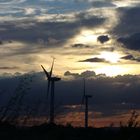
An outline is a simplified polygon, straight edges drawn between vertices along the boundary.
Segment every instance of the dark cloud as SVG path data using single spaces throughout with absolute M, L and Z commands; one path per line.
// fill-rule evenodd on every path
M 131 55 L 127 55 L 120 58 L 122 59 L 129 60 L 134 59 L 134 56 L 130 54 Z
M 110 37 L 109 39 L 108 35 L 100 35 L 102 36 L 98 36 L 97 41 L 98 41 L 103 44 L 104 43 L 108 41 L 109 41 Z
M 94 57 L 95 58 L 91 58 L 79 61 L 80 62 L 109 62 L 107 61 L 106 60 L 102 58 Z
M 140 58 L 136 58 L 132 55 L 131 54 L 121 57 L 121 59 L 128 60 L 130 60 L 140 62 Z
M 118 42 L 121 42 L 124 46 L 125 47 L 132 50 L 140 50 L 140 33 L 137 33 L 133 34 L 127 37 L 120 37 L 118 40 Z
M 0 45 L 4 44 L 2 43 L 4 42 L 0 40 Z
M 136 6 L 138 7 L 131 7 L 127 8 L 129 7 L 118 8 L 118 11 L 120 14 L 121 15 L 119 20 L 119 24 L 113 29 L 112 34 L 114 34 L 118 36 L 118 37 L 117 41 L 123 44 L 123 47 L 133 50 L 140 50 L 140 27 L 139 29 L 140 21 L 139 15 L 140 13 L 140 7 Z
M 99 8 L 106 7 L 115 7 L 115 5 L 110 1 L 96 1 L 92 0 L 94 1 L 88 0 L 87 1 L 81 0 L 74 0 L 74 2 L 79 4 L 85 2 L 89 4 L 93 7 Z
M 64 76 L 70 76 L 79 77 L 79 74 L 77 73 L 72 73 L 68 71 L 67 70 L 64 74 Z
M 8 43 L 12 43 L 14 41 L 10 40 L 9 39 Z
M 90 93 L 94 97 L 90 100 L 90 104 L 94 106 L 93 108 L 98 111 L 103 110 L 107 109 L 106 112 L 109 109 L 113 108 L 120 109 L 118 110 L 129 108 L 130 110 L 130 106 L 125 106 L 121 103 L 127 103 L 125 104 L 133 105 L 132 107 L 140 108 L 139 102 L 140 102 L 139 88 L 140 80 L 139 75 L 128 75 L 113 77 L 107 77 L 103 76 L 99 77 L 92 71 L 86 71 L 80 74 L 76 74 L 69 72 L 64 73 L 67 75 L 74 75 L 75 79 L 67 81 L 61 81 L 56 83 L 55 98 L 56 104 L 60 103 L 61 101 L 61 105 L 66 105 L 77 104 L 77 105 L 81 103 L 81 98 L 83 94 L 83 77 L 93 77 L 89 79 L 86 79 L 86 93 Z M 13 76 L 0 78 L 0 87 L 2 91 L 6 90 L 5 94 L 0 94 L 0 104 L 6 104 L 6 103 L 13 94 L 15 94 L 15 90 L 19 85 L 20 81 L 24 78 L 25 83 L 31 78 L 27 78 L 30 77 L 34 76 L 31 83 L 27 85 L 24 85 L 25 90 L 29 85 L 30 89 L 31 90 L 27 90 L 23 100 L 23 104 L 28 106 L 31 107 L 38 101 L 42 104 L 47 107 L 48 103 L 46 103 L 46 94 L 47 88 L 46 90 L 47 80 L 46 82 L 45 77 L 44 73 L 31 73 L 27 75 Z M 37 104 L 38 108 L 40 108 L 40 104 Z M 108 109 L 106 108 L 107 105 Z
M 95 27 L 102 24 L 105 20 L 105 18 L 98 17 L 96 16 L 92 16 L 87 18 L 85 12 L 85 16 L 80 16 L 80 14 L 76 15 L 76 20 L 72 22 L 66 21 L 62 22 L 64 21 L 46 21 L 42 22 L 30 21 L 24 21 L 12 23 L 8 22 L 10 23 L 2 24 L 1 22 L 1 28 L 5 28 L 7 30 L 2 30 L 0 31 L 1 37 L 4 40 L 14 40 L 26 42 L 37 43 L 38 39 L 41 39 L 46 43 L 47 47 L 52 46 L 58 46 L 63 43 L 67 41 L 66 40 L 72 37 L 79 32 L 80 28 L 85 27 L 90 28 Z M 25 26 L 26 24 L 26 28 Z
M 90 48 L 90 46 L 85 44 L 83 44 L 77 43 L 79 44 L 73 44 L 72 47 L 75 48 Z
M 10 69 L 8 70 L 17 69 L 19 67 L 8 67 L 10 66 L 6 67 L 8 66 L 2 67 L 0 65 L 0 69 L 4 69 L 6 70 Z
M 107 51 L 112 52 L 116 49 L 113 47 L 104 47 L 106 48 L 102 48 L 100 49 Z
M 81 14 L 76 15 L 77 23 L 78 21 L 79 26 L 84 27 L 90 28 L 100 25 L 105 22 L 106 19 L 102 17 L 94 16 L 95 15 L 91 16 L 87 15 L 90 13 L 84 12 L 79 13 Z
M 100 1 L 93 1 L 95 2 L 91 2 L 93 7 L 99 8 L 106 7 L 115 7 L 115 5 L 110 2 Z
M 12 43 L 12 40 L 9 40 L 5 42 L 6 41 L 0 40 L 0 45 L 2 45 L 8 43 Z
M 140 11 L 140 7 L 130 7 L 132 8 L 128 7 L 130 8 L 126 7 L 122 7 L 124 8 L 118 8 L 118 12 L 119 12 L 121 16 L 119 20 L 120 21 L 118 25 L 113 29 L 112 34 L 117 34 L 115 35 L 121 36 L 133 34 L 137 32 L 140 32 L 140 27 L 139 29 L 140 21 L 140 17 L 139 19 Z
M 93 71 L 85 71 L 80 74 L 76 73 L 72 73 L 68 71 L 67 70 L 64 74 L 64 76 L 73 76 L 75 78 L 85 78 L 83 77 L 87 78 L 96 76 L 96 73 Z

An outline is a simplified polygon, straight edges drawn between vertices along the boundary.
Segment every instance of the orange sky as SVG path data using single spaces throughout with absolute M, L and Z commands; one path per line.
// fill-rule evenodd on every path
M 131 116 L 132 110 L 130 110 L 126 112 L 125 113 L 107 116 L 103 117 L 100 112 L 89 112 L 89 126 L 98 128 L 101 127 L 110 127 L 108 126 L 118 127 L 120 126 L 120 122 L 122 122 L 123 125 L 126 125 Z M 84 127 L 84 112 L 70 112 L 63 115 L 58 115 L 55 120 L 55 121 L 57 124 L 61 124 L 65 125 L 70 124 L 75 127 Z M 26 121 L 27 125 L 23 120 L 25 119 L 21 118 L 19 120 L 21 121 L 19 121 L 21 125 L 25 125 L 29 126 L 42 124 L 43 123 L 49 120 L 45 117 L 41 117 L 35 118 L 30 117 L 32 118 L 28 118 L 27 123 Z M 140 110 L 136 110 L 137 113 L 140 113 Z M 138 117 L 137 121 L 140 121 L 140 117 Z

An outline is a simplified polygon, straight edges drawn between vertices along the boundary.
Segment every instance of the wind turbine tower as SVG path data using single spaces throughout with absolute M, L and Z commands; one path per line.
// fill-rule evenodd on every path
M 82 104 L 84 104 L 85 108 L 85 128 L 88 128 L 88 101 L 90 97 L 91 99 L 92 95 L 90 95 L 86 94 L 85 80 L 85 77 L 84 80 L 83 91 Z
M 47 100 L 50 93 L 50 115 L 49 113 L 50 116 L 49 121 L 52 125 L 54 122 L 54 105 L 55 91 L 55 82 L 62 80 L 61 79 L 61 78 L 53 76 L 52 75 L 54 63 L 54 57 L 53 60 L 50 72 L 47 72 L 45 68 L 44 68 L 42 64 L 41 66 L 43 70 L 46 75 L 48 81 L 47 94 Z M 51 86 L 51 91 L 50 89 Z

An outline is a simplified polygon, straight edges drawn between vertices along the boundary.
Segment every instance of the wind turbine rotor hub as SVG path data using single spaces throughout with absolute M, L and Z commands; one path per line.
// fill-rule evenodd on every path
M 56 77 L 51 77 L 50 81 L 60 81 L 61 79 L 62 78 Z

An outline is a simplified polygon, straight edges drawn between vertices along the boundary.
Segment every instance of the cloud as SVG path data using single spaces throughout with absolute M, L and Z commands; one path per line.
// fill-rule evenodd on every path
M 33 8 L 25 8 L 25 15 L 32 15 L 36 13 L 36 10 Z
M 124 36 L 133 34 L 138 33 L 140 32 L 140 27 L 139 29 L 140 21 L 139 16 L 140 12 L 140 8 L 138 5 L 136 6 L 131 7 L 127 8 L 129 7 L 119 8 L 117 9 L 119 16 L 120 14 L 119 19 L 120 17 L 118 25 L 113 29 L 112 33 L 119 36 L 120 38 L 120 36 Z
M 121 59 L 128 60 L 130 60 L 140 62 L 140 58 L 136 58 L 132 55 L 131 54 L 121 57 Z
M 138 108 L 139 106 L 139 101 L 140 97 L 139 92 L 139 84 L 140 82 L 139 75 L 128 75 L 113 77 L 98 77 L 98 75 L 96 75 L 94 71 L 85 71 L 80 74 L 79 74 L 68 72 L 65 73 L 66 76 L 74 76 L 75 78 L 76 79 L 66 81 L 62 80 L 56 84 L 56 94 L 55 92 L 56 100 L 56 104 L 62 102 L 64 106 L 65 105 L 75 104 L 79 105 L 82 96 L 83 86 L 83 77 L 87 78 L 86 81 L 86 93 L 90 93 L 94 98 L 91 99 L 90 104 L 96 105 L 99 107 L 95 108 L 99 111 L 101 110 L 105 110 L 105 104 L 110 108 L 117 108 L 121 109 L 121 104 L 123 110 L 123 106 L 122 103 L 131 104 L 135 104 Z M 32 89 L 28 92 L 28 96 L 24 99 L 24 104 L 29 104 L 31 107 L 37 100 L 41 100 L 41 102 L 46 104 L 45 100 L 46 92 L 46 87 L 47 81 L 46 81 L 44 73 L 41 72 L 37 73 L 32 73 L 34 72 L 22 75 L 15 75 L 8 77 L 1 76 L 0 81 L 0 86 L 2 90 L 7 89 L 7 93 L 1 96 L 0 100 L 1 102 L 0 103 L 4 102 L 9 99 L 9 95 L 10 97 L 14 91 L 14 90 L 18 84 L 19 80 L 25 77 L 33 77 L 31 82 L 28 86 Z M 28 78 L 24 80 L 28 80 Z M 128 107 L 130 106 L 126 106 L 126 108 Z
M 76 17 L 78 23 L 81 27 L 85 27 L 90 28 L 94 27 L 95 25 L 98 26 L 102 24 L 106 21 L 106 18 L 98 16 L 92 15 L 90 15 L 92 11 L 90 13 L 86 12 L 81 12 L 77 14 L 76 14 L 75 18 Z
M 107 61 L 103 58 L 93 57 L 95 58 L 91 58 L 79 61 L 80 62 L 109 62 Z
M 4 44 L 2 43 L 4 42 L 0 40 L 0 45 Z
M 107 117 L 124 113 L 131 109 L 140 109 L 140 105 L 139 104 L 140 100 L 139 89 L 140 80 L 139 75 L 123 75 L 125 76 L 109 77 L 101 77 L 95 76 L 86 79 L 86 94 L 91 94 L 92 98 L 89 101 L 89 113 L 94 113 L 94 118 L 98 118 L 97 117 L 95 112 L 98 112 L 100 116 L 98 117 Z M 22 103 L 22 107 L 17 112 L 21 114 L 28 113 L 23 109 L 27 108 L 30 110 L 34 109 L 37 110 L 32 115 L 36 117 L 41 116 L 47 116 L 48 112 L 49 102 L 46 101 L 47 81 L 43 72 L 33 73 L 20 74 L 5 76 L 4 75 L 0 77 L 0 106 L 6 106 L 8 102 L 11 97 L 15 97 L 16 93 L 15 91 L 20 87 L 23 90 L 20 90 L 18 98 L 14 99 L 15 100 L 14 105 L 9 106 L 12 108 L 19 102 L 17 102 L 23 93 L 20 91 L 24 90 L 24 95 L 22 99 L 21 97 Z M 83 74 L 86 78 L 87 74 L 91 76 L 96 74 L 92 71 L 86 71 L 80 74 L 81 78 L 77 77 L 71 80 L 62 80 L 56 83 L 55 92 L 55 105 L 58 107 L 55 109 L 56 113 L 59 111 L 57 116 L 62 115 L 59 117 L 63 118 L 63 114 L 64 116 L 68 116 L 69 113 L 71 113 L 70 118 L 73 119 L 73 113 L 77 113 L 76 117 L 79 117 L 79 113 L 83 113 L 84 109 L 80 107 L 83 94 Z M 72 75 L 75 73 L 67 72 L 68 75 Z M 32 78 L 31 82 L 28 81 Z M 31 90 L 27 90 L 28 87 Z M 19 103 L 18 106 L 19 108 Z
M 5 5 L 14 4 L 26 2 L 28 0 L 8 0 L 4 1 L 6 0 L 1 0 L 0 3 L 0 4 Z
M 91 2 L 93 7 L 100 8 L 112 7 L 116 7 L 115 4 L 111 3 L 112 2 L 100 1 L 95 1 Z
M 15 75 L 9 74 L 17 69 L 21 71 L 40 70 L 39 64 L 42 63 L 48 67 L 49 59 L 50 55 L 53 54 L 57 56 L 56 68 L 56 72 L 60 71 L 73 70 L 65 72 L 64 77 L 71 78 L 67 81 L 63 80 L 57 83 L 56 84 L 56 104 L 61 102 L 62 106 L 67 105 L 80 104 L 83 90 L 83 83 L 82 78 L 87 76 L 86 85 L 86 94 L 93 94 L 93 98 L 90 100 L 91 110 L 96 110 L 110 114 L 113 109 L 124 110 L 130 108 L 130 106 L 140 108 L 139 104 L 140 100 L 139 91 L 139 83 L 140 85 L 139 75 L 135 76 L 129 75 L 113 77 L 106 77 L 104 74 L 98 75 L 93 71 L 85 71 L 81 73 L 74 72 L 76 71 L 80 71 L 83 67 L 92 69 L 81 63 L 75 62 L 75 59 L 80 60 L 79 56 L 84 59 L 79 62 L 99 62 L 96 68 L 103 63 L 109 63 L 105 59 L 96 57 L 92 58 L 88 57 L 104 49 L 112 51 L 121 49 L 118 47 L 115 48 L 114 41 L 112 45 L 106 42 L 110 40 L 110 36 L 107 31 L 112 29 L 112 25 L 117 26 L 111 33 L 118 37 L 118 42 L 123 43 L 124 49 L 139 50 L 140 31 L 139 8 L 116 8 L 109 2 L 96 1 L 92 0 L 86 5 L 87 1 L 80 4 L 81 0 L 77 5 L 76 3 L 63 0 L 60 1 L 53 0 L 48 3 L 49 0 L 39 1 L 41 0 L 27 1 L 22 3 L 18 3 L 14 0 L 11 6 L 10 0 L 6 1 L 2 0 L 0 6 L 0 22 L 1 27 L 0 31 L 2 43 L 0 47 L 1 52 L 0 56 L 1 60 L 0 62 L 1 66 L 0 68 L 1 72 L 6 71 L 0 78 L 0 89 L 5 89 L 7 90 L 6 94 L 0 95 L 0 104 L 5 104 L 14 92 L 14 90 L 18 84 L 18 79 L 22 78 L 21 74 L 13 74 Z M 23 103 L 31 108 L 35 103 L 40 109 L 40 105 L 35 102 L 39 100 L 48 110 L 46 100 L 46 86 L 47 82 L 44 73 L 32 73 L 36 76 L 30 86 L 31 90 L 27 93 L 29 93 L 25 98 Z M 93 31 L 93 35 L 98 35 L 97 40 L 101 43 L 98 47 L 93 49 L 92 46 L 78 42 L 71 42 L 64 47 L 65 43 L 69 43 L 69 39 L 72 39 L 80 33 L 81 29 Z M 120 58 L 123 60 L 127 60 L 140 62 L 140 58 L 130 54 L 127 55 Z M 120 23 L 117 25 L 116 19 L 120 19 Z M 6 43 L 11 39 L 13 43 Z M 67 49 L 67 45 L 72 47 Z M 102 43 L 104 43 L 104 47 L 102 47 Z M 116 16 L 121 15 L 119 18 Z M 61 67 L 62 63 L 64 67 Z M 2 22 L 7 21 L 9 22 Z
M 17 69 L 19 67 L 11 67 L 7 66 L 9 67 L 6 66 L 4 67 L 0 67 L 0 69 L 8 70 L 9 69 Z
M 0 14 L 2 11 L 6 17 L 7 16 L 10 14 L 13 18 L 14 19 L 18 20 L 22 18 L 31 19 L 31 18 L 40 17 L 44 15 L 45 16 L 49 16 L 54 15 L 56 16 L 60 14 L 60 15 L 62 14 L 66 15 L 70 13 L 85 11 L 86 10 L 92 8 L 92 6 L 89 2 L 85 1 L 82 1 L 76 2 L 72 0 L 68 1 L 59 0 L 48 1 L 36 0 L 32 1 L 26 0 L 10 0 L 6 1 L 1 1 L 0 4 L 1 4 L 0 7 L 2 10 L 0 10 Z M 8 18 L 4 20 L 6 20 L 9 21 L 12 20 L 12 17 L 8 20 Z M 18 11 L 17 11 L 13 9 L 18 8 Z M 13 12 L 14 10 L 14 14 Z
M 131 55 L 127 55 L 120 58 L 122 59 L 129 60 L 133 60 L 134 58 L 134 56 L 130 54 Z
M 101 50 L 109 52 L 114 52 L 115 51 L 115 47 L 104 47 L 106 48 L 101 48 Z
M 77 43 L 79 44 L 73 44 L 72 47 L 75 48 L 90 48 L 90 46 L 85 44 L 83 44 Z
M 103 44 L 104 43 L 108 41 L 109 41 L 110 37 L 109 39 L 108 35 L 100 35 L 102 36 L 98 36 L 97 41 L 98 41 Z
M 68 71 L 67 70 L 64 74 L 64 76 L 73 76 L 75 78 L 85 78 L 83 77 L 87 78 L 96 76 L 96 73 L 93 71 L 87 71 L 89 70 L 85 71 L 80 74 L 76 73 L 72 73 Z
M 67 70 L 64 74 L 64 76 L 70 76 L 79 77 L 79 74 L 77 73 L 72 73 L 68 71 Z
M 1 35 L 1 39 L 2 38 L 6 40 L 13 40 L 26 42 L 37 43 L 37 40 L 40 39 L 45 40 L 43 41 L 49 44 L 47 44 L 48 46 L 46 47 L 55 46 L 55 47 L 58 46 L 61 44 L 61 45 L 67 41 L 70 38 L 77 34 L 81 28 L 86 27 L 86 28 L 90 28 L 98 26 L 104 23 L 105 20 L 106 19 L 95 16 L 91 16 L 87 18 L 86 15 L 86 13 L 84 17 L 79 17 L 79 14 L 74 16 L 76 20 L 75 20 L 71 22 L 67 21 L 49 21 L 39 22 L 32 20 L 25 20 L 13 23 L 10 22 L 6 24 L 5 23 L 1 24 L 1 27 L 5 28 L 7 30 L 4 30 L 0 31 Z
M 118 40 L 118 42 L 122 43 L 124 46 L 125 47 L 132 50 L 140 50 L 140 33 L 137 33 L 130 35 L 127 37 L 120 37 Z

